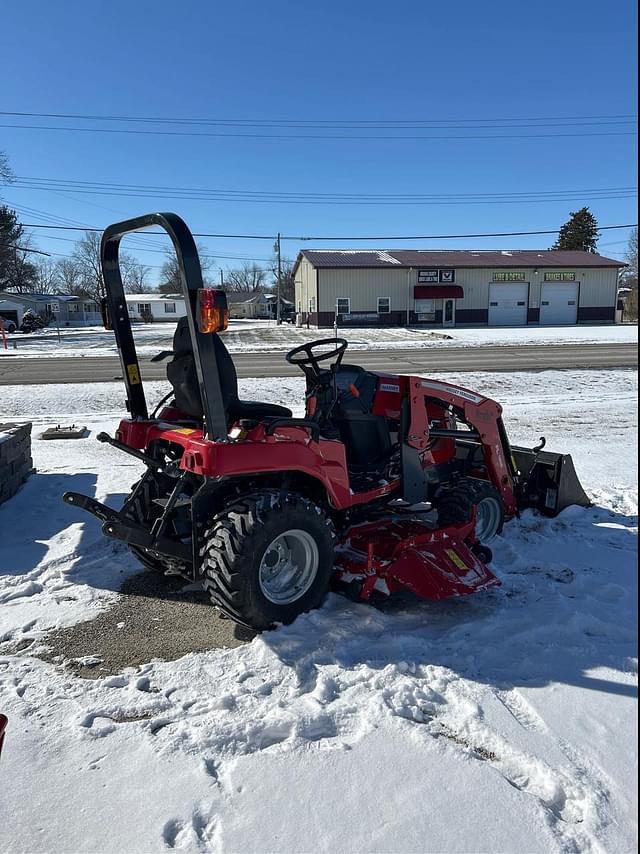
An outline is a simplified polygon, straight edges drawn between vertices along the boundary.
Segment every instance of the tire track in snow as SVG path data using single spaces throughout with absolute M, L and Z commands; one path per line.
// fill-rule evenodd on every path
M 590 801 L 583 810 L 584 815 L 588 812 L 587 806 L 591 806 L 597 818 L 593 835 L 598 835 L 607 824 L 607 807 L 610 801 L 610 792 L 608 784 L 604 778 L 582 754 L 577 748 L 559 736 L 554 736 L 543 719 L 534 708 L 516 688 L 506 691 L 495 691 L 495 695 L 505 708 L 524 729 L 539 733 L 552 740 L 566 760 L 573 773 L 573 778 L 589 796 L 584 799 Z

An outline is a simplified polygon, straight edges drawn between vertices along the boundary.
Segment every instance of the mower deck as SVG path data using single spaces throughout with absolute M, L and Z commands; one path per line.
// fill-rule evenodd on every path
M 355 526 L 347 531 L 343 541 L 337 548 L 336 573 L 338 580 L 358 592 L 358 598 L 366 600 L 375 592 L 387 595 L 402 589 L 411 591 L 419 596 L 435 600 L 463 596 L 483 590 L 501 583 L 486 565 L 491 559 L 491 551 L 474 540 L 475 518 L 466 524 L 434 529 L 421 519 L 391 519 Z

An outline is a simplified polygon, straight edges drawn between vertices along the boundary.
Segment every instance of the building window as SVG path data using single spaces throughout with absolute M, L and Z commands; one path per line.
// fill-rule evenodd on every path
M 391 302 L 390 297 L 378 297 L 377 302 L 377 314 L 387 314 L 391 312 Z
M 138 314 L 142 315 L 144 313 L 151 313 L 151 304 L 149 303 L 139 303 L 138 302 L 137 307 Z
M 309 299 L 308 304 L 308 309 L 309 313 L 315 313 L 316 311 L 316 301 L 315 297 L 313 297 Z
M 80 303 L 69 303 L 68 306 L 68 312 L 71 313 L 79 313 L 81 308 L 81 307 Z
M 94 303 L 90 302 L 87 302 L 83 303 L 83 311 L 86 313 L 94 313 L 96 310 Z
M 164 303 L 164 312 L 167 313 L 171 313 L 175 314 L 176 312 L 176 306 L 175 302 L 171 302 L 173 303 Z
M 339 297 L 336 301 L 336 314 L 350 314 L 350 298 L 343 298 Z
M 50 303 L 46 304 L 45 309 L 46 313 L 49 314 L 57 314 L 59 311 L 59 305 L 56 301 L 56 303 Z
M 415 308 L 416 320 L 419 322 L 435 322 L 435 300 L 429 299 L 420 299 L 415 301 Z

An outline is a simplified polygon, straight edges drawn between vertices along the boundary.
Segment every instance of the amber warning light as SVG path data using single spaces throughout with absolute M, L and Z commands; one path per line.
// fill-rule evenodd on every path
M 226 330 L 228 326 L 229 315 L 225 291 L 218 289 L 204 288 L 197 291 L 197 311 L 198 325 L 200 332 L 204 333 L 219 332 Z

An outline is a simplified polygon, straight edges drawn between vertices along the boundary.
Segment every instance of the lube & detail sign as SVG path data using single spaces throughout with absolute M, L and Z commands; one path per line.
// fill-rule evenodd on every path
M 498 282 L 521 282 L 528 281 L 525 272 L 519 271 L 502 271 L 500 272 L 494 272 L 493 277 L 493 281 Z

